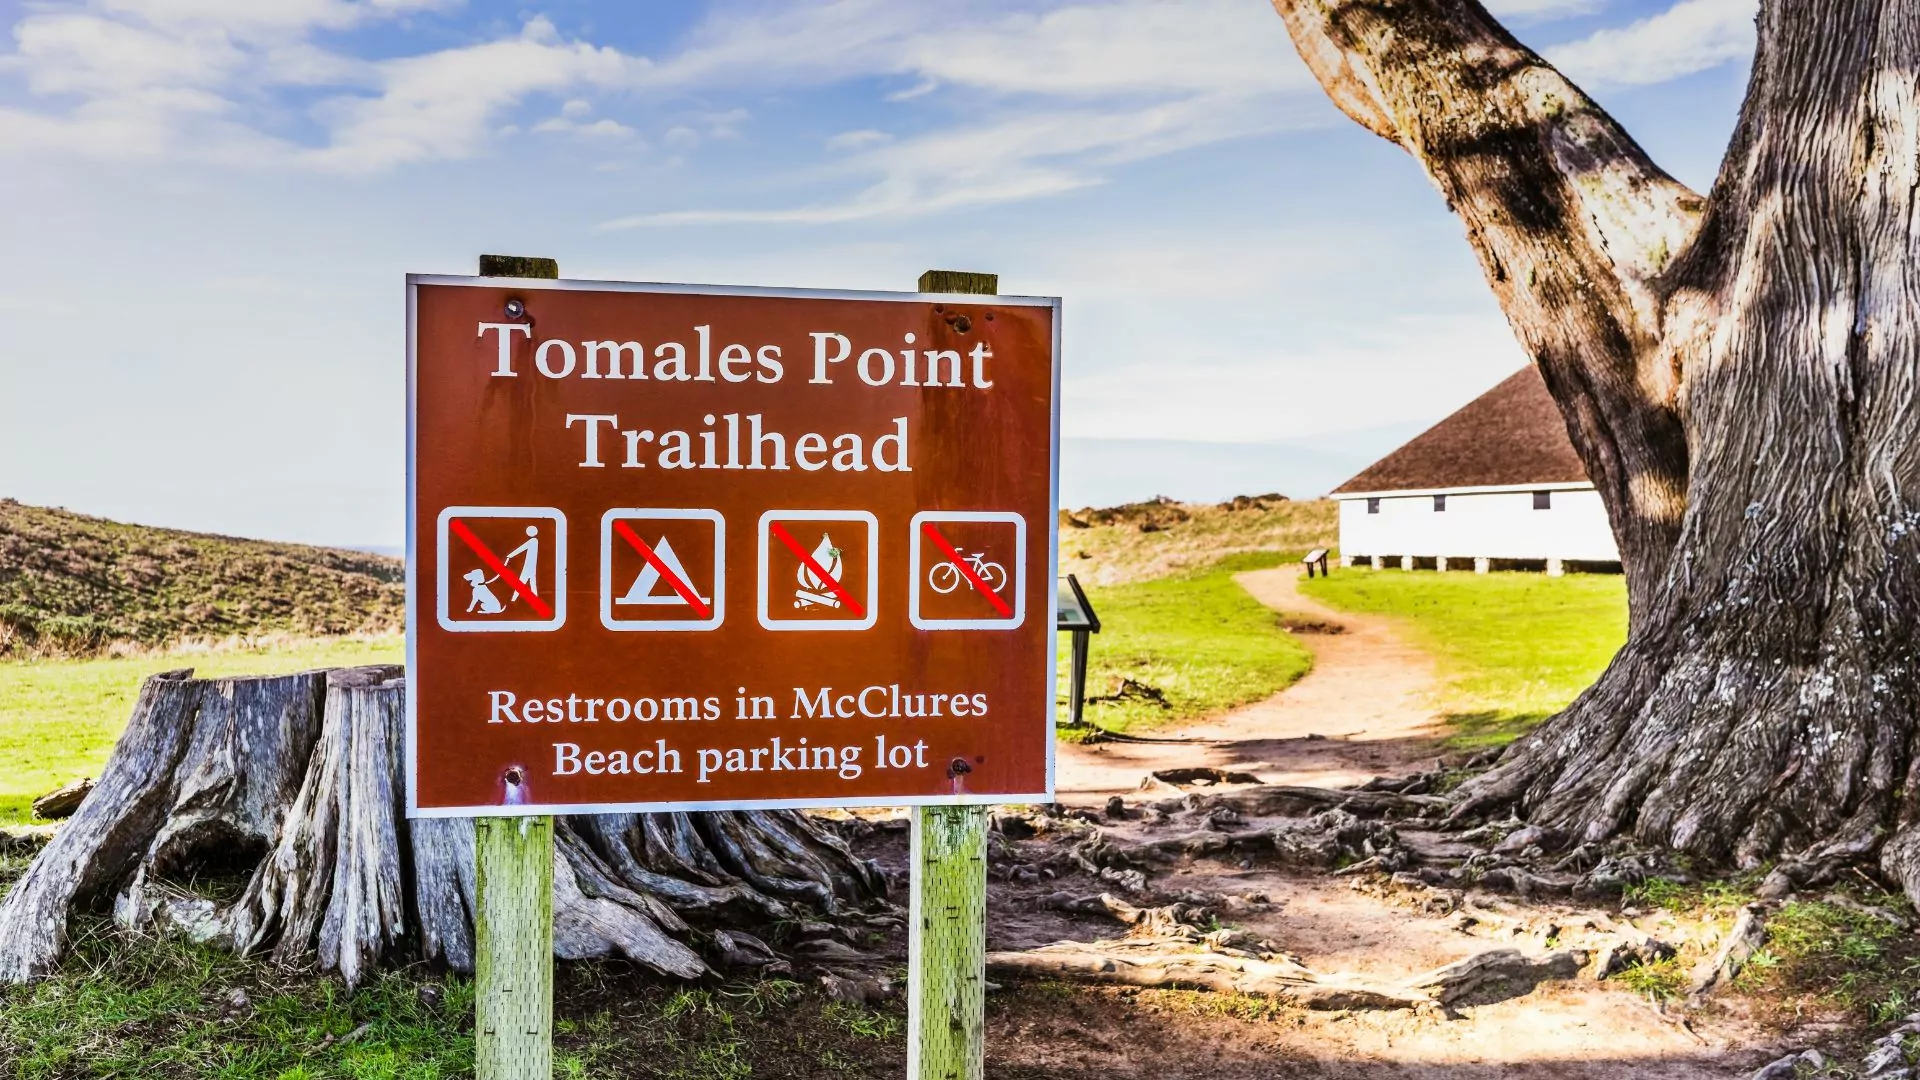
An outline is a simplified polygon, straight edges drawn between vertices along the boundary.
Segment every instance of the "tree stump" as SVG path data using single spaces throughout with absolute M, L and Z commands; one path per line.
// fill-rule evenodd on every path
M 126 930 L 176 934 L 295 967 L 318 967 L 356 986 L 387 958 L 419 959 L 465 973 L 474 970 L 474 832 L 471 820 L 404 818 L 404 682 L 398 667 L 365 667 L 275 676 L 200 680 L 186 670 L 157 674 L 144 682 L 127 728 L 89 795 L 0 904 L 0 982 L 19 983 L 48 974 L 59 962 L 75 912 L 108 910 Z M 883 899 L 886 886 L 880 872 L 815 819 L 784 812 L 571 815 L 554 819 L 554 952 L 561 959 L 619 955 L 666 975 L 694 979 L 710 969 L 691 943 L 695 928 L 713 930 L 713 944 L 730 964 L 775 962 L 773 950 L 742 929 L 804 914 L 833 917 Z

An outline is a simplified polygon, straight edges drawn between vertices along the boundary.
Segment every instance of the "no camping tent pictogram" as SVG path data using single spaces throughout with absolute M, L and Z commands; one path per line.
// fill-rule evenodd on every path
M 722 625 L 725 613 L 725 523 L 722 514 L 712 509 L 664 508 L 614 508 L 602 516 L 600 606 L 602 625 L 614 631 L 706 631 Z

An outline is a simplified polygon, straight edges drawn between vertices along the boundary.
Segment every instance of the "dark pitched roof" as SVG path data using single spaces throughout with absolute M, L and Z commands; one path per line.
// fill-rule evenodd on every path
M 1530 364 L 1335 489 L 1333 494 L 1383 491 L 1585 482 L 1589 478 L 1567 434 L 1565 423 L 1538 370 Z

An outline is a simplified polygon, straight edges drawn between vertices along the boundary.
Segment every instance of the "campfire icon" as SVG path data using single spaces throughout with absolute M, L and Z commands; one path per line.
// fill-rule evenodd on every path
M 800 587 L 795 592 L 794 607 L 801 609 L 817 606 L 841 608 L 841 600 L 832 591 L 841 579 L 843 564 L 842 549 L 834 545 L 829 534 L 823 532 L 819 543 L 812 552 L 812 562 L 832 578 L 831 582 L 823 578 L 807 562 L 802 562 L 796 576 Z

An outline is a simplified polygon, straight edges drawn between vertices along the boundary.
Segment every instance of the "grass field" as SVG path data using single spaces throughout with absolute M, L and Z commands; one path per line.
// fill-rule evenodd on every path
M 1249 553 L 1221 560 L 1203 569 L 1173 576 L 1110 586 L 1087 586 L 1088 596 L 1104 626 L 1093 638 L 1088 675 L 1088 697 L 1111 695 L 1127 678 L 1163 692 L 1166 706 L 1135 696 L 1089 703 L 1084 718 L 1103 729 L 1126 730 L 1205 716 L 1271 695 L 1301 677 L 1311 665 L 1311 655 L 1282 625 L 1279 617 L 1232 582 L 1232 573 L 1277 565 L 1286 557 L 1276 553 Z M 1060 635 L 1061 693 L 1064 701 L 1068 676 L 1069 636 Z
M 384 637 L 327 639 L 251 649 L 185 651 L 153 656 L 75 660 L 0 661 L 0 763 L 0 824 L 28 821 L 31 799 L 80 776 L 96 776 L 126 722 L 143 678 L 156 672 L 190 666 L 204 677 L 298 671 L 324 667 L 400 662 L 404 652 L 400 635 Z
M 1301 582 L 1301 592 L 1340 610 L 1385 615 L 1401 620 L 1417 643 L 1437 657 L 1447 684 L 1443 706 L 1457 730 L 1451 744 L 1466 749 L 1505 744 L 1567 704 L 1597 677 L 1626 638 L 1627 605 L 1624 578 L 1617 575 L 1571 575 L 1557 579 L 1534 573 L 1477 574 L 1336 569 L 1330 577 Z

